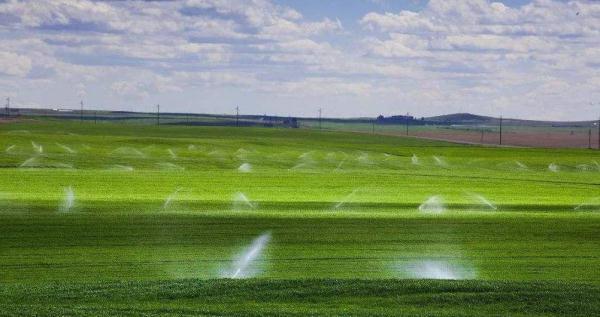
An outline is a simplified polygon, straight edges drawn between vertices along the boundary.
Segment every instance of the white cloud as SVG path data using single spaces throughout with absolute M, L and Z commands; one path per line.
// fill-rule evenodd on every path
M 242 96 L 245 101 L 259 103 L 252 95 L 266 93 L 274 97 L 263 102 L 273 109 L 283 106 L 275 101 L 308 96 L 319 100 L 327 97 L 344 105 L 344 115 L 353 115 L 353 109 L 398 113 L 423 111 L 425 115 L 458 110 L 489 113 L 491 108 L 512 109 L 516 113 L 535 114 L 536 103 L 555 108 L 576 103 L 589 104 L 584 99 L 600 98 L 596 83 L 600 66 L 600 2 L 537 0 L 519 7 L 485 0 L 431 0 L 421 11 L 365 12 L 356 27 L 350 23 L 344 27 L 335 15 L 312 20 L 302 15 L 302 2 L 296 8 L 280 5 L 271 0 L 199 0 L 159 2 L 126 1 L 120 2 L 49 0 L 0 1 L 0 29 L 4 36 L 0 40 L 0 90 L 27 95 L 27 89 L 35 88 L 40 97 L 26 102 L 44 104 L 46 95 L 54 95 L 56 100 L 63 98 L 58 92 L 77 98 L 99 99 L 98 104 L 124 104 L 126 100 L 149 101 L 167 96 L 191 95 L 200 90 Z M 297 111 L 284 109 L 285 114 Z
M 422 94 L 411 96 L 412 103 L 418 101 L 429 105 L 428 109 L 444 108 L 443 112 L 460 111 L 465 107 L 471 111 L 492 114 L 511 112 L 519 116 L 543 118 L 566 119 L 578 116 L 576 109 L 581 109 L 588 99 L 594 99 L 600 94 L 588 84 L 600 67 L 598 52 L 600 45 L 600 3 L 594 2 L 538 0 L 520 7 L 509 7 L 501 3 L 482 0 L 433 0 L 420 12 L 403 11 L 396 13 L 366 13 L 360 21 L 363 28 L 370 32 L 369 38 L 363 40 L 365 53 L 373 59 L 385 59 L 391 64 L 404 66 L 414 71 L 409 74 L 419 85 L 410 87 Z M 544 105 L 545 111 L 540 111 L 540 105 Z
M 31 69 L 32 63 L 30 59 L 26 56 L 21 55 L 9 52 L 4 52 L 0 51 L 0 73 L 12 76 L 17 76 L 22 77 L 27 75 Z
M 285 95 L 296 97 L 301 96 L 335 96 L 340 95 L 363 96 L 367 96 L 376 93 L 376 89 L 370 83 L 352 82 L 343 81 L 335 78 L 309 78 L 297 81 L 274 82 L 258 87 L 258 90 L 262 92 Z

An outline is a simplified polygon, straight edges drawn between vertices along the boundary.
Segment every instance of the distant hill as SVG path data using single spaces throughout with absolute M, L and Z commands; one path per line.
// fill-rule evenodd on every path
M 497 121 L 497 119 L 492 117 L 477 115 L 469 113 L 455 113 L 457 114 L 452 114 L 428 117 L 424 119 L 429 122 L 450 123 L 474 124 L 475 123 L 488 123 Z
M 424 121 L 428 124 L 462 125 L 495 125 L 499 124 L 499 118 L 477 115 L 469 113 L 456 113 L 454 114 L 443 115 L 424 118 Z M 551 121 L 529 120 L 507 118 L 503 118 L 503 123 L 506 125 L 521 126 L 537 126 L 542 127 L 546 126 L 563 127 L 588 127 L 596 124 L 596 121 Z

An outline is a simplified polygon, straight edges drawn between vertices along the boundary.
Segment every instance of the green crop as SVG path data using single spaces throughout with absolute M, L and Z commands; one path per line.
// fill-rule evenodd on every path
M 94 295 L 98 288 L 130 296 L 137 311 L 177 314 L 307 313 L 324 314 L 351 312 L 362 314 L 418 313 L 420 305 L 435 303 L 432 315 L 476 314 L 478 308 L 485 315 L 497 310 L 506 314 L 531 313 L 553 315 L 565 313 L 559 301 L 581 298 L 577 290 L 581 284 L 592 304 L 571 311 L 573 315 L 597 312 L 600 263 L 600 157 L 597 151 L 470 146 L 408 138 L 298 129 L 154 126 L 123 124 L 85 124 L 60 121 L 23 121 L 0 125 L 0 279 L 5 294 L 2 305 L 14 312 L 27 306 L 31 314 L 116 314 L 129 302 L 102 294 Z M 222 277 L 237 255 L 261 233 L 271 231 L 272 239 L 256 262 L 255 281 L 207 280 Z M 256 306 L 257 297 L 214 299 L 217 295 L 269 290 L 272 286 L 275 299 L 262 308 Z M 333 289 L 346 292 L 330 308 L 320 295 Z M 415 280 L 435 277 L 476 280 L 451 282 Z M 425 295 L 396 298 L 396 293 L 414 292 L 416 286 Z M 67 294 L 73 294 L 83 306 L 66 305 Z M 529 298 L 547 304 L 533 308 L 522 302 Z M 365 305 L 364 311 L 350 304 L 354 299 Z M 205 300 L 192 304 L 195 295 Z M 440 292 L 446 286 L 450 293 Z

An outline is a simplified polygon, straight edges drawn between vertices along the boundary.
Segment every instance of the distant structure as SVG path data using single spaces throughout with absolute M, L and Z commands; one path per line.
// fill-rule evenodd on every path
M 288 119 L 283 120 L 283 126 L 291 128 L 299 128 L 299 126 L 297 118 L 293 117 L 286 118 Z
M 260 120 L 261 121 L 263 126 L 266 127 L 273 127 L 274 125 L 274 118 L 265 114 Z
M 265 128 L 266 127 L 275 127 L 275 126 L 291 128 L 299 128 L 299 126 L 297 118 L 293 117 L 284 118 L 271 116 L 263 115 L 263 117 L 259 120 Z

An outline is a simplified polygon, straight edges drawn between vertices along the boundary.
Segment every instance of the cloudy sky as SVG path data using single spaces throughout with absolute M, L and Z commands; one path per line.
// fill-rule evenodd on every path
M 242 113 L 315 116 L 321 106 L 326 116 L 354 117 L 411 113 L 418 116 L 463 112 L 524 118 L 571 120 L 596 118 L 600 113 L 600 1 L 516 0 L 497 2 L 478 0 L 207 0 L 136 2 L 115 2 L 60 0 L 40 0 L 24 1 L 0 0 L 0 96 L 9 96 L 15 106 L 76 108 L 81 98 L 90 108 L 151 111 L 158 102 L 167 111 L 186 111 L 202 113 L 231 113 L 237 105 Z

